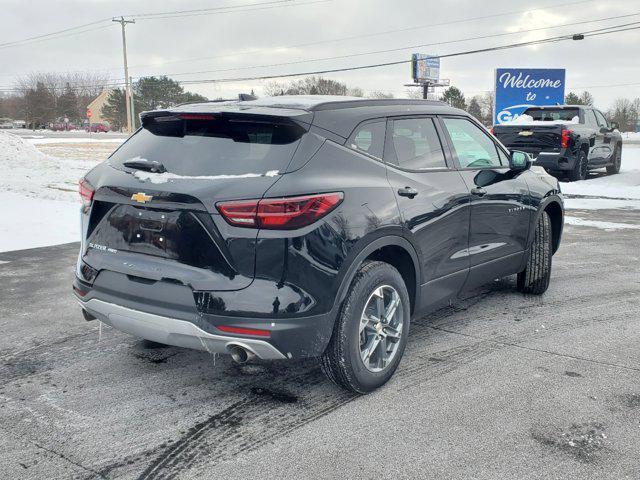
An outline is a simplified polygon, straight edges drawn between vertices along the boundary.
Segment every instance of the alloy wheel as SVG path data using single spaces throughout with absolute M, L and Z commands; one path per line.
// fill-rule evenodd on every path
M 379 372 L 385 369 L 393 360 L 396 356 L 402 335 L 404 310 L 400 296 L 394 288 L 388 285 L 384 285 L 377 288 L 371 293 L 362 312 L 359 329 L 360 343 L 360 356 L 365 367 L 371 372 Z

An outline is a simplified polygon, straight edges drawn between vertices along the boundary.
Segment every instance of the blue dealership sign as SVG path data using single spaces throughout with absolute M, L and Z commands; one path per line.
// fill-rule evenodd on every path
M 505 123 L 518 117 L 527 107 L 534 106 L 564 104 L 565 82 L 565 69 L 526 69 L 516 68 L 504 69 L 496 69 L 494 120 L 495 124 Z

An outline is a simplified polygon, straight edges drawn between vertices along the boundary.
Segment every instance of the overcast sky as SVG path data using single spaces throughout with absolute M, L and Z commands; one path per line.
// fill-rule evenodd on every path
M 518 0 L 292 0 L 288 6 L 240 12 L 158 19 L 139 19 L 127 28 L 130 74 L 135 76 L 166 74 L 180 80 L 229 78 L 309 71 L 409 59 L 412 52 L 444 54 L 590 30 L 623 23 L 640 22 L 640 0 L 581 1 L 559 0 L 522 1 Z M 576 41 L 572 41 L 443 59 L 440 77 L 449 79 L 469 97 L 493 89 L 494 69 L 498 67 L 544 67 L 567 68 L 567 90 L 581 91 L 587 86 L 598 106 L 606 110 L 618 96 L 640 97 L 640 29 Z M 0 44 L 48 33 L 116 16 L 263 3 L 270 0 L 127 0 L 0 0 L 0 15 L 3 20 Z M 106 22 L 88 28 L 88 32 L 0 49 L 0 87 L 12 85 L 18 75 L 36 71 L 59 71 L 88 70 L 106 72 L 116 81 L 123 78 L 120 26 Z M 410 82 L 410 68 L 407 64 L 366 70 L 330 74 L 326 76 L 369 91 L 380 90 L 405 97 L 405 84 Z M 190 85 L 184 88 L 213 98 L 230 96 L 253 89 L 260 95 L 264 81 Z M 545 29 L 494 38 L 420 47 L 411 47 L 485 35 L 501 34 L 536 28 Z M 401 50 L 355 57 L 267 67 L 271 65 L 396 48 Z M 559 28 L 553 26 L 634 13 L 638 16 Z M 610 84 L 638 83 L 629 87 Z

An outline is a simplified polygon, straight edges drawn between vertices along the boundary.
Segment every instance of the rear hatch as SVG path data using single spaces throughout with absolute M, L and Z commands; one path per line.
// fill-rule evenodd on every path
M 531 154 L 535 157 L 542 151 L 556 152 L 561 150 L 562 129 L 567 128 L 560 125 L 553 124 L 547 125 L 524 125 L 496 125 L 493 130 L 494 135 L 500 140 L 503 145 L 510 149 L 523 151 Z
M 254 278 L 256 230 L 229 225 L 219 214 L 215 206 L 218 201 L 260 198 L 285 171 L 308 127 L 305 123 L 288 117 L 225 112 L 211 114 L 163 112 L 153 112 L 143 117 L 143 127 L 115 152 L 102 167 L 86 177 L 95 189 L 88 227 L 85 262 L 96 270 L 116 272 L 140 280 L 173 282 L 188 286 L 195 290 L 237 290 L 247 287 Z
M 525 151 L 535 157 L 541 152 L 559 152 L 562 147 L 562 131 L 581 121 L 579 108 L 562 106 L 540 106 L 527 108 L 520 116 L 508 124 L 496 125 L 493 130 L 494 135 L 507 147 L 511 149 Z

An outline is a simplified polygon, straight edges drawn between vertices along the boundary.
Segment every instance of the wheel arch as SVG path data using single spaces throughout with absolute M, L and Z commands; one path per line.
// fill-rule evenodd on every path
M 564 219 L 564 211 L 562 206 L 562 202 L 557 196 L 553 196 L 546 199 L 541 205 L 535 219 L 534 225 L 536 225 L 539 217 L 543 212 L 547 212 L 550 218 L 552 230 L 552 250 L 554 254 L 557 251 L 559 247 L 562 235 Z
M 367 260 L 379 260 L 394 266 L 403 277 L 410 297 L 412 314 L 419 300 L 420 265 L 416 251 L 409 241 L 403 237 L 392 235 L 378 238 L 369 243 L 363 248 L 359 252 L 351 263 L 341 282 L 334 306 L 335 311 L 343 301 L 356 274 L 361 265 Z

